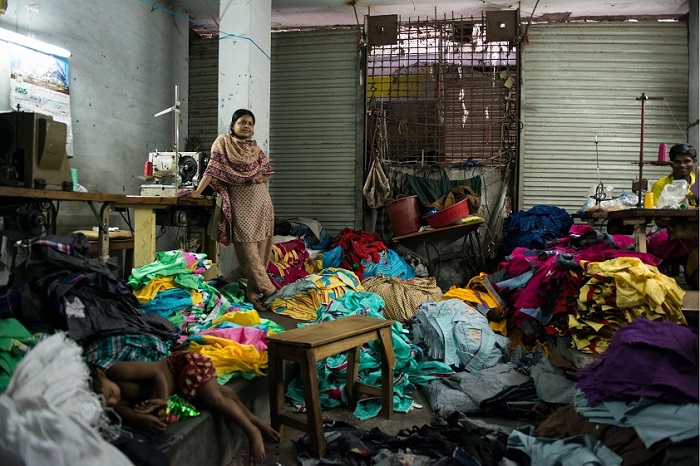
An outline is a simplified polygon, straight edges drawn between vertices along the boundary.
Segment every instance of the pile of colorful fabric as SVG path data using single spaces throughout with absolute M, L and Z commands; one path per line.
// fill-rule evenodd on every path
M 577 372 L 575 376 L 578 381 L 573 401 L 554 412 L 532 431 L 514 430 L 508 440 L 509 447 L 526 452 L 533 464 L 697 464 L 699 427 L 698 414 L 698 333 L 686 326 L 668 322 L 660 322 L 639 318 L 616 332 L 608 349 L 603 355 Z
M 236 282 L 217 287 L 215 281 L 208 282 L 202 277 L 204 255 L 180 251 L 157 252 L 155 262 L 133 270 L 128 282 L 134 289 L 134 294 L 141 303 L 141 308 L 145 314 L 156 313 L 166 318 L 180 329 L 178 343 L 188 343 L 188 350 L 206 355 L 212 360 L 220 383 L 225 383 L 233 377 L 250 378 L 261 374 L 267 366 L 267 351 L 265 336 L 269 333 L 276 333 L 284 329 L 268 319 L 261 319 L 250 303 L 244 302 L 244 292 Z
M 300 237 L 291 240 L 275 243 L 272 248 L 272 256 L 267 267 L 267 271 L 275 288 L 279 289 L 301 278 L 308 276 L 309 272 L 306 267 L 306 262 L 309 258 L 304 239 Z
M 658 269 L 659 259 L 651 255 L 632 251 L 633 245 L 630 237 L 604 234 L 586 225 L 572 225 L 568 235 L 550 243 L 542 251 L 516 247 L 489 279 L 494 288 L 508 306 L 509 334 L 516 329 L 521 332 L 523 341 L 532 343 L 545 334 L 556 336 L 572 336 L 578 349 L 588 352 L 599 353 L 604 351 L 615 331 L 639 317 L 650 319 L 686 323 L 680 309 L 684 293 L 675 281 L 660 273 Z
M 357 276 L 351 271 L 339 268 L 328 268 L 298 280 L 280 289 L 266 300 L 265 304 L 269 305 L 272 311 L 298 320 L 307 321 L 317 319 L 317 310 L 334 299 L 338 298 L 350 290 L 364 290 Z
M 441 289 L 437 286 L 435 277 L 421 278 L 415 278 L 407 280 L 396 277 L 377 276 L 364 279 L 362 285 L 366 291 L 377 293 L 386 302 L 382 314 L 388 319 L 396 320 L 402 323 L 409 323 L 418 312 L 419 305 L 425 301 L 437 299 L 442 293 Z
M 388 248 L 379 238 L 377 233 L 369 233 L 362 231 L 357 231 L 345 228 L 333 239 L 330 249 L 323 254 L 323 268 L 338 267 L 353 271 L 360 280 L 376 275 L 395 276 L 406 279 L 415 277 L 415 270 L 407 265 L 404 259 L 399 256 L 396 252 Z

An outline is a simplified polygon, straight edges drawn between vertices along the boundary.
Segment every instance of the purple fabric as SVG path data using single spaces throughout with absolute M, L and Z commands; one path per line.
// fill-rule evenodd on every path
M 651 321 L 643 318 L 637 318 L 629 325 L 621 328 L 614 334 L 610 346 L 601 357 L 576 373 L 577 387 L 584 392 L 590 405 L 594 405 L 602 401 L 609 400 L 627 401 L 640 397 L 649 397 L 663 402 L 681 404 L 698 402 L 699 379 L 698 370 L 698 332 L 684 325 L 668 322 Z

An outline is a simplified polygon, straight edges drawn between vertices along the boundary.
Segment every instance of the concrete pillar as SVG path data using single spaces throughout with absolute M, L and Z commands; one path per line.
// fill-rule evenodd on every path
M 220 34 L 218 98 L 219 102 L 219 133 L 228 132 L 233 112 L 240 108 L 246 108 L 252 111 L 256 116 L 255 138 L 263 150 L 268 154 L 269 136 L 271 26 L 271 0 L 220 0 L 220 30 L 224 33 Z
M 220 0 L 220 28 L 219 61 L 218 107 L 219 133 L 228 133 L 233 112 L 240 108 L 247 108 L 255 114 L 256 123 L 254 136 L 260 146 L 269 157 L 270 76 L 271 55 L 271 0 Z M 241 277 L 240 270 L 233 247 L 220 248 L 220 274 L 232 281 Z

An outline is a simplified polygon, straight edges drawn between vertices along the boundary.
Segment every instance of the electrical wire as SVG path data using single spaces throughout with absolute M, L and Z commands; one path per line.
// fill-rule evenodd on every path
M 248 40 L 262 53 L 271 61 L 270 55 L 263 50 L 254 40 L 249 37 L 225 32 L 215 27 L 191 19 L 187 16 L 178 13 L 148 1 L 144 0 L 138 0 L 142 3 L 149 6 L 153 9 L 163 11 L 171 15 L 187 21 L 190 23 L 212 31 L 220 35 L 219 39 L 228 38 L 236 38 Z

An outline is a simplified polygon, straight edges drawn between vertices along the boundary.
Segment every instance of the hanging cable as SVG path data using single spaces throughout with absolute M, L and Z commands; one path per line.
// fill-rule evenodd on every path
M 138 0 L 144 4 L 150 6 L 153 10 L 157 9 L 165 12 L 171 15 L 185 20 L 190 23 L 212 31 L 220 35 L 219 39 L 226 38 L 237 38 L 250 41 L 253 45 L 271 61 L 270 55 L 265 52 L 254 40 L 249 37 L 228 33 L 204 23 L 192 20 L 187 16 L 173 11 L 146 0 Z

